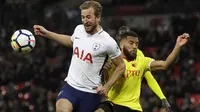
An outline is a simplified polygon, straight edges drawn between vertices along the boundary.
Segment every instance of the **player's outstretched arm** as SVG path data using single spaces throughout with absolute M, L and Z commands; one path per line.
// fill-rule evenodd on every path
M 161 99 L 162 105 L 168 112 L 170 112 L 171 108 L 171 107 L 165 96 L 162 91 L 159 85 L 156 80 L 153 76 L 150 71 L 147 71 L 144 76 L 146 80 L 148 85 L 155 94 Z
M 189 34 L 185 33 L 179 36 L 178 37 L 176 43 L 176 44 L 173 50 L 170 54 L 165 61 L 152 61 L 150 64 L 150 69 L 153 70 L 164 70 L 168 69 L 169 66 L 174 62 L 180 51 L 183 46 L 188 42 L 189 38 Z
M 72 43 L 71 36 L 67 35 L 59 34 L 49 31 L 42 26 L 38 25 L 34 25 L 33 27 L 34 29 L 35 35 L 41 35 L 39 36 L 49 37 L 47 38 L 52 39 L 60 43 L 61 44 L 66 45 L 64 46 L 72 47 Z

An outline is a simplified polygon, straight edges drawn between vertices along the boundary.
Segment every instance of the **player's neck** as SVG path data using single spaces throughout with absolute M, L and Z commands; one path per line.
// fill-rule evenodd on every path
M 97 25 L 94 31 L 88 34 L 93 35 L 101 31 L 102 29 L 103 28 L 99 25 Z
M 102 27 L 99 25 L 97 25 L 96 29 L 96 33 L 97 33 L 102 30 Z

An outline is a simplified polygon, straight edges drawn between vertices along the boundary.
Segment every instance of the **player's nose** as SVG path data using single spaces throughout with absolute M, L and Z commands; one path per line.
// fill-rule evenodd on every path
M 132 49 L 135 49 L 133 50 L 137 49 L 137 45 L 135 43 L 132 45 Z
M 88 21 L 88 19 L 84 18 L 83 20 L 82 18 L 82 21 L 85 25 Z

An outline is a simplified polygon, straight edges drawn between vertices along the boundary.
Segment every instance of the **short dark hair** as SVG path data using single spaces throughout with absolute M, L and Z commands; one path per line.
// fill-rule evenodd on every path
M 125 38 L 129 37 L 127 36 L 137 37 L 138 39 L 138 35 L 133 31 L 129 31 L 124 33 L 120 35 L 119 36 L 119 41 L 120 41 Z
M 94 9 L 94 14 L 97 18 L 97 16 L 101 16 L 102 14 L 102 7 L 100 3 L 96 1 L 90 0 L 88 0 L 86 1 L 80 5 L 79 9 L 80 7 L 80 11 L 81 10 L 87 9 L 91 7 Z
M 118 40 L 119 42 L 123 39 L 128 37 L 126 36 L 129 36 L 138 37 L 137 33 L 133 31 L 131 31 L 129 27 L 125 26 L 123 26 L 119 28 L 118 32 L 119 38 Z

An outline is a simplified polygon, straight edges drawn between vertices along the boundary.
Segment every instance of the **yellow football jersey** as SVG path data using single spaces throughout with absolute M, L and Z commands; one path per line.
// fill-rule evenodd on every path
M 147 57 L 146 58 L 140 50 L 137 51 L 137 56 L 136 60 L 132 61 L 127 61 L 125 58 L 124 61 L 126 65 L 126 69 L 125 73 L 121 79 L 111 88 L 108 94 L 108 100 L 109 100 L 116 104 L 128 107 L 134 110 L 137 110 L 142 111 L 142 109 L 140 103 L 140 99 L 141 86 L 141 82 L 144 76 L 144 73 L 149 70 L 149 66 L 148 66 L 151 61 L 154 59 Z M 111 70 L 108 71 L 108 74 L 111 75 L 115 69 L 115 66 L 113 65 Z

